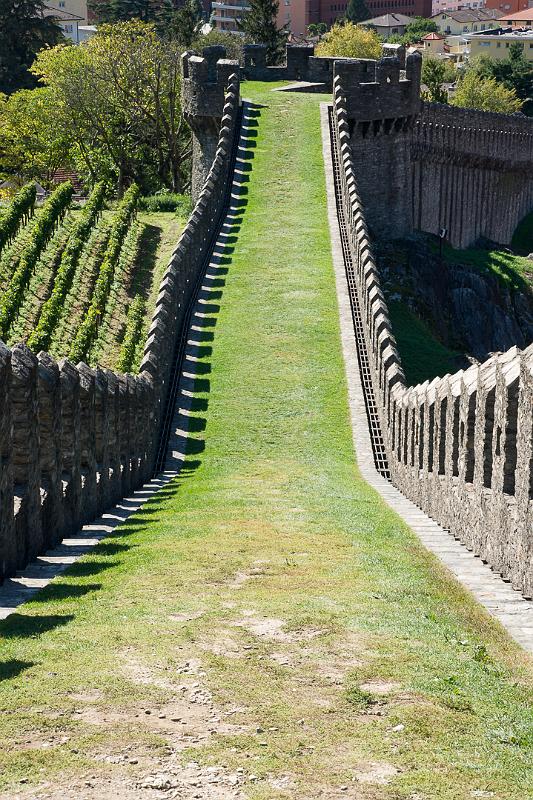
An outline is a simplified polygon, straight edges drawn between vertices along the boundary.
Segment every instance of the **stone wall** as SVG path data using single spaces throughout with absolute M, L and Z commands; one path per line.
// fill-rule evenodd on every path
M 435 104 L 423 104 L 422 111 L 411 131 L 412 219 L 414 229 L 437 233 L 440 227 L 448 230 L 447 238 L 455 247 L 464 248 L 482 237 L 504 244 L 509 244 L 517 224 L 533 207 L 533 120 L 521 115 L 506 115 Z
M 9 349 L 0 341 L 0 549 L 0 581 L 104 511 L 150 478 L 154 470 L 160 429 L 166 402 L 168 385 L 187 305 L 199 277 L 224 208 L 234 139 L 238 135 L 239 105 L 239 77 L 234 73 L 228 76 L 220 112 L 221 122 L 212 164 L 191 216 L 181 236 L 163 278 L 138 375 L 121 375 L 102 368 L 91 369 L 84 363 L 75 365 L 64 359 L 57 362 L 45 352 L 36 356 L 22 343 Z
M 341 170 L 342 201 L 347 222 L 351 255 L 356 268 L 358 298 L 364 321 L 364 334 L 392 481 L 410 499 L 458 538 L 528 598 L 533 594 L 533 345 L 522 351 L 514 348 L 505 353 L 495 355 L 483 364 L 413 387 L 407 386 L 383 294 L 359 187 L 362 166 L 354 160 L 351 144 L 352 129 L 346 94 L 340 76 L 335 75 L 333 121 Z
M 518 222 L 533 208 L 533 120 L 522 115 L 506 115 L 420 102 L 421 57 L 417 54 L 407 56 L 404 71 L 398 58 L 384 58 L 378 61 L 344 59 L 336 61 L 334 69 L 345 91 L 352 154 L 358 171 L 359 190 L 367 212 L 367 220 L 374 235 L 397 239 L 417 230 L 436 234 L 445 227 L 447 240 L 455 247 L 464 248 L 482 237 L 508 245 Z

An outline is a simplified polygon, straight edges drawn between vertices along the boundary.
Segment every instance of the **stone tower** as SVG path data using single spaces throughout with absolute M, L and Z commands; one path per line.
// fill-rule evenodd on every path
M 230 74 L 239 73 L 239 65 L 237 61 L 225 59 L 226 52 L 223 46 L 212 46 L 203 49 L 202 57 L 190 52 L 185 52 L 182 57 L 182 103 L 185 118 L 192 130 L 193 136 L 192 171 L 192 197 L 194 202 L 200 192 L 208 174 L 215 155 L 225 98 L 225 92 Z
M 404 72 L 398 58 L 383 58 L 379 61 L 346 59 L 335 61 L 334 70 L 346 95 L 351 147 L 356 165 L 363 167 L 357 170 L 358 187 L 366 211 L 367 221 L 376 236 L 400 237 L 412 231 L 410 152 L 411 129 L 421 110 L 420 90 L 421 70 L 421 56 L 417 53 L 407 56 Z

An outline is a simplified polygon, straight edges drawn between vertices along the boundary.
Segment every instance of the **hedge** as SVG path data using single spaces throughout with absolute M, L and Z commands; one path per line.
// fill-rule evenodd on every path
M 91 230 L 97 220 L 105 200 L 105 183 L 97 183 L 94 188 L 78 219 L 73 228 L 56 274 L 53 290 L 50 296 L 43 306 L 38 324 L 28 341 L 28 346 L 37 352 L 48 348 L 55 328 L 62 312 L 65 299 L 71 286 L 81 253 Z
M 43 205 L 40 213 L 33 226 L 29 240 L 22 251 L 18 265 L 0 302 L 0 337 L 5 338 L 13 321 L 20 309 L 26 288 L 34 271 L 41 253 L 53 234 L 56 227 L 65 214 L 69 206 L 73 190 L 72 184 L 67 181 L 59 186 L 48 198 Z
M 126 192 L 115 213 L 108 244 L 95 286 L 89 309 L 78 330 L 69 354 L 69 358 L 76 363 L 86 358 L 88 350 L 98 331 L 98 326 L 103 314 L 112 284 L 115 268 L 117 264 L 123 242 L 135 213 L 139 196 L 139 188 L 134 184 Z
M 127 372 L 131 370 L 133 365 L 141 332 L 143 327 L 146 304 L 143 296 L 137 295 L 132 302 L 128 311 L 127 317 L 125 334 L 117 363 L 117 369 L 122 372 Z
M 14 238 L 20 226 L 21 222 L 26 222 L 33 213 L 34 206 L 36 198 L 36 183 L 29 183 L 22 188 L 14 197 L 7 208 L 4 213 L 0 215 L 0 251 Z

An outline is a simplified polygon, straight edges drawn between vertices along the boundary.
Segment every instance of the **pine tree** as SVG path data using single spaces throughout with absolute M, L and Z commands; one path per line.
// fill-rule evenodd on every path
M 52 17 L 44 15 L 44 0 L 0 0 L 0 92 L 8 94 L 22 88 L 33 88 L 36 84 L 36 79 L 28 71 L 38 51 L 48 45 L 54 45 L 64 40 L 61 30 Z
M 110 22 L 127 21 L 133 19 L 138 19 L 145 22 L 152 22 L 162 24 L 166 23 L 174 11 L 174 6 L 172 0 L 90 0 L 89 6 L 98 22 Z
M 253 43 L 266 45 L 267 49 L 266 57 L 268 65 L 276 65 L 282 61 L 288 34 L 288 26 L 278 29 L 276 20 L 279 8 L 279 0 L 249 0 L 250 8 L 237 23 L 238 28 L 250 38 Z
M 354 23 L 357 23 L 369 19 L 371 15 L 364 1 L 365 0 L 349 0 L 346 12 L 346 19 Z

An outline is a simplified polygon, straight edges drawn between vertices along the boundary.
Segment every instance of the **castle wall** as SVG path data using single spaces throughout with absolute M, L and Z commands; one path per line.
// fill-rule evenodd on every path
M 411 209 L 413 228 L 436 234 L 440 228 L 447 228 L 447 237 L 453 246 L 464 249 L 482 236 L 502 244 L 509 244 L 517 224 L 533 207 L 533 120 L 519 115 L 505 115 L 443 105 L 425 103 L 411 131 L 410 165 L 412 176 Z
M 214 157 L 193 211 L 183 231 L 162 280 L 138 375 L 124 375 L 80 363 L 75 365 L 64 359 L 57 362 L 45 352 L 36 356 L 22 343 L 9 349 L 0 341 L 0 581 L 25 566 L 28 561 L 53 546 L 148 480 L 155 469 L 159 437 L 178 340 L 181 334 L 186 309 L 208 254 L 213 232 L 217 227 L 223 214 L 234 140 L 238 133 L 240 96 L 238 74 L 232 73 L 221 88 L 222 105 L 215 106 L 213 116 L 221 115 Z M 227 63 L 220 68 L 218 74 L 225 74 Z M 217 88 L 216 103 L 221 99 Z
M 407 386 L 380 281 L 359 186 L 363 168 L 355 159 L 352 150 L 353 123 L 341 76 L 335 75 L 333 121 L 339 158 L 343 206 L 348 228 L 351 256 L 356 269 L 358 298 L 364 321 L 364 335 L 392 481 L 403 493 L 480 557 L 527 597 L 533 596 L 533 365 L 533 345 L 523 351 L 513 348 L 506 353 L 495 355 L 482 364 L 414 387 Z M 472 226 L 480 211 L 474 210 L 470 218 Z M 435 186 L 440 186 L 436 166 Z

